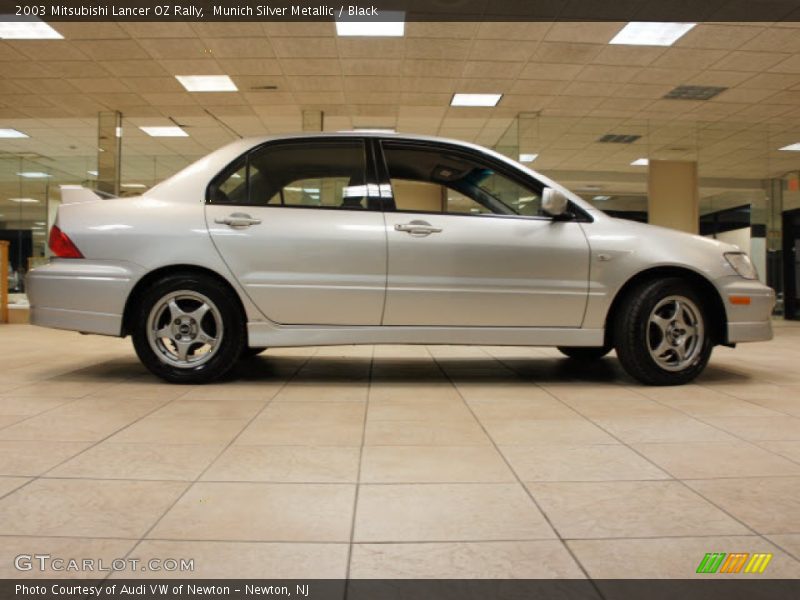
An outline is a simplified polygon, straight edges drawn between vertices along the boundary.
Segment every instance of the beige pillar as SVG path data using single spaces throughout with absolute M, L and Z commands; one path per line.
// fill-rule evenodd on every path
M 314 110 L 302 110 L 302 130 L 305 132 L 321 132 L 324 128 L 324 114 L 322 111 Z
M 97 186 L 98 190 L 114 195 L 119 195 L 120 189 L 122 143 L 122 115 L 117 110 L 98 113 L 98 152 L 97 165 L 98 169 Z
M 699 227 L 699 193 L 697 163 L 692 161 L 680 161 L 650 160 L 648 174 L 648 221 L 652 224 L 697 234 Z

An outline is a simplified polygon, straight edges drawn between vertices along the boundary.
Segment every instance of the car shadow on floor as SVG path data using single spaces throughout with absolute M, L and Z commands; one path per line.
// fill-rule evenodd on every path
M 430 358 L 343 356 L 315 356 L 310 362 L 306 356 L 283 356 L 266 354 L 240 361 L 230 374 L 219 383 L 253 384 L 291 379 L 294 383 L 343 384 L 370 381 L 384 383 L 440 383 L 451 379 L 460 383 L 494 383 L 527 382 L 534 384 L 563 383 L 641 385 L 624 372 L 616 357 L 612 355 L 596 361 L 586 362 L 561 357 L 457 358 Z M 142 384 L 163 382 L 151 374 L 134 358 L 119 358 L 54 376 L 50 381 L 86 381 L 133 380 Z M 755 379 L 748 374 L 711 363 L 698 379 L 698 383 L 743 383 Z

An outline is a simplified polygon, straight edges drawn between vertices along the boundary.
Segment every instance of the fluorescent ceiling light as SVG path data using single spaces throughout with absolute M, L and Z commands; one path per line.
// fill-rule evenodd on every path
M 17 175 L 26 178 L 36 179 L 43 178 L 47 178 L 51 176 L 47 173 L 35 171 L 29 171 L 27 172 L 18 172 Z
M 653 22 L 628 22 L 608 44 L 627 45 L 660 46 L 670 46 L 697 25 L 694 23 Z
M 649 165 L 649 159 L 645 158 L 638 158 L 630 163 L 630 165 L 635 166 L 645 166 Z
M 182 84 L 187 91 L 192 92 L 232 92 L 239 91 L 237 87 L 228 75 L 175 75 L 176 79 Z
M 525 163 L 529 163 L 535 161 L 538 156 L 538 154 L 527 153 L 523 153 L 519 155 L 519 162 Z
M 0 130 L 0 138 L 28 138 L 28 135 L 15 129 L 11 128 L 4 128 Z
M 598 196 L 594 196 L 593 199 L 595 201 L 606 201 L 610 199 L 612 197 L 605 195 L 596 195 Z
M 794 143 L 781 148 L 779 149 L 782 151 L 796 151 L 800 152 L 800 143 Z
M 39 20 L 5 20 L 0 22 L 0 39 L 63 39 L 63 36 L 46 23 Z M 2 16 L 7 19 L 8 15 Z
M 483 94 L 461 93 L 455 93 L 452 98 L 451 102 L 451 106 L 489 107 L 492 107 L 496 106 L 502 97 L 502 94 Z
M 355 128 L 351 131 L 355 132 L 370 133 L 374 133 L 395 134 L 396 130 L 392 128 L 372 127 L 362 127 L 358 128 Z
M 139 189 L 143 189 L 147 187 L 145 184 L 135 183 L 123 183 L 119 185 L 124 188 Z
M 342 36 L 375 37 L 400 37 L 404 36 L 404 25 L 405 13 L 401 11 L 382 11 L 381 15 L 382 21 L 371 21 L 365 18 L 357 18 L 353 20 L 344 19 L 336 21 L 336 27 L 337 35 Z
M 31 198 L 11 198 L 9 199 L 11 202 L 29 204 L 37 203 L 41 202 L 39 200 Z
M 188 134 L 181 127 L 175 126 L 141 126 L 140 129 L 151 137 L 188 137 Z
M 94 170 L 90 170 L 86 172 L 91 176 L 98 176 L 98 171 Z

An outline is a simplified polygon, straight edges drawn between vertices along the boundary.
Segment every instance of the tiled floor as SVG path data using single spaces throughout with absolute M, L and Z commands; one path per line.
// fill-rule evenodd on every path
M 776 341 L 716 350 L 709 369 L 694 385 L 672 388 L 644 388 L 623 374 L 613 356 L 583 369 L 549 349 L 477 347 L 343 347 L 276 350 L 241 364 L 234 381 L 201 387 L 167 385 L 148 375 L 136 360 L 129 342 L 21 326 L 0 326 L 0 577 L 36 575 L 13 569 L 14 555 L 43 554 L 64 558 L 194 559 L 194 577 L 309 577 L 691 577 L 705 552 L 773 552 L 766 576 L 800 578 L 800 327 L 778 321 Z M 116 575 L 186 575 L 124 571 Z

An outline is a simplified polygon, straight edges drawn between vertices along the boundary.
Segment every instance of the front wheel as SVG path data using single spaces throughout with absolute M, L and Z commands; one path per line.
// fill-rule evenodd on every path
M 238 305 L 228 289 L 211 276 L 200 274 L 180 274 L 164 277 L 156 282 L 144 292 L 137 306 L 132 335 L 134 347 L 142 363 L 154 374 L 171 383 L 206 383 L 222 377 L 235 365 L 244 344 L 245 334 L 244 320 Z
M 679 385 L 691 381 L 703 371 L 709 361 L 713 346 L 708 323 L 702 300 L 686 282 L 676 277 L 663 280 L 648 282 L 633 290 L 625 299 L 614 328 L 614 340 L 620 362 L 629 374 L 643 383 L 650 385 Z

